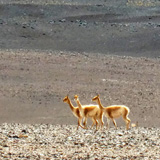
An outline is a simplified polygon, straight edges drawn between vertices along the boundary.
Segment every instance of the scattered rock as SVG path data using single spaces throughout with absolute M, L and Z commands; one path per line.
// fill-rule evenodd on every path
M 65 20 L 67 19 L 62 19 L 58 21 L 62 23 L 67 21 Z
M 19 159 L 23 158 L 36 159 L 89 159 L 89 158 L 94 159 L 119 159 L 132 159 L 136 160 L 144 158 L 149 159 L 152 157 L 152 159 L 160 159 L 160 148 L 159 150 L 160 143 L 160 128 L 145 128 L 141 127 L 137 128 L 132 128 L 131 130 L 127 131 L 123 128 L 116 129 L 111 127 L 109 131 L 106 128 L 102 131 L 95 132 L 95 130 L 88 129 L 88 130 L 81 129 L 77 130 L 76 127 L 78 126 L 66 125 L 60 125 L 38 124 L 33 125 L 29 124 L 9 124 L 5 123 L 0 125 L 0 159 L 6 158 L 11 159 Z M 10 136 L 6 137 L 6 133 L 9 133 Z M 22 128 L 28 128 L 26 129 Z

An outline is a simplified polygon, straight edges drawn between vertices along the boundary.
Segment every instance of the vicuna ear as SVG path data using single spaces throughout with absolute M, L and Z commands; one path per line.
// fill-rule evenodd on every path
M 65 102 L 67 96 L 63 98 L 63 102 Z
M 99 97 L 99 94 L 96 92 L 97 97 Z

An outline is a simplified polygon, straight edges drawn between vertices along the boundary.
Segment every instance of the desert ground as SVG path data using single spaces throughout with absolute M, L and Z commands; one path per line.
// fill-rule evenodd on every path
M 69 107 L 61 101 L 68 93 L 74 105 L 76 105 L 73 100 L 74 94 L 78 94 L 83 104 L 91 103 L 92 97 L 99 93 L 102 101 L 105 106 L 116 104 L 123 104 L 128 106 L 131 110 L 130 116 L 133 122 L 138 121 L 140 125 L 150 127 L 155 126 L 159 126 L 159 103 L 159 72 L 160 22 L 159 1 L 116 1 L 110 2 L 105 0 L 97 1 L 98 0 L 84 2 L 76 0 L 73 2 L 69 0 L 63 1 L 40 1 L 16 1 L 12 0 L 6 1 L 1 0 L 0 3 L 0 45 L 1 49 L 0 54 L 0 66 L 1 103 L 0 122 L 44 123 L 61 124 L 77 124 L 76 119 L 72 114 Z
M 79 95 L 80 100 L 82 104 L 93 104 L 92 99 L 95 95 L 99 94 L 103 105 L 106 106 L 118 104 L 122 104 L 128 106 L 131 111 L 129 116 L 134 124 L 138 122 L 140 126 L 147 127 L 159 127 L 160 115 L 159 105 L 160 103 L 160 85 L 159 81 L 160 73 L 160 59 L 138 58 L 113 56 L 94 54 L 66 52 L 58 52 L 52 51 L 48 52 L 16 50 L 9 51 L 0 51 L 1 76 L 0 87 L 1 101 L 0 108 L 1 106 L 0 119 L 1 123 L 7 122 L 26 123 L 40 123 L 63 124 L 77 124 L 77 119 L 72 114 L 68 104 L 63 103 L 63 98 L 68 94 L 74 106 L 77 106 L 73 99 L 75 94 Z M 122 124 L 121 119 L 116 123 Z
M 59 1 L 55 0 L 24 0 L 26 1 L 18 0 L 0 0 L 0 92 L 0 140 L 1 144 L 0 148 L 1 158 L 16 159 L 28 158 L 33 159 L 108 159 L 158 159 L 160 154 L 159 130 L 160 126 L 160 81 L 160 9 L 160 2 L 156 0 L 123 0 L 110 2 L 109 0 L 74 0 Z M 68 104 L 63 103 L 63 99 L 67 94 L 75 107 L 74 94 L 78 94 L 82 104 L 90 104 L 92 99 L 95 95 L 99 94 L 103 105 L 106 106 L 118 104 L 127 105 L 130 109 L 129 119 L 131 119 L 131 123 L 138 124 L 137 128 L 133 128 L 129 131 L 125 131 L 124 127 L 124 123 L 121 118 L 116 120 L 119 127 L 116 131 L 112 123 L 110 132 L 105 127 L 103 131 L 87 130 L 76 130 L 77 118 L 73 116 Z M 18 146 L 22 146 L 25 150 L 18 150 Z M 88 126 L 92 122 L 88 119 Z M 46 152 L 42 152 L 44 145 Z M 104 120 L 106 126 L 106 118 Z M 84 152 L 87 148 L 88 152 Z M 89 153 L 94 150 L 92 154 Z

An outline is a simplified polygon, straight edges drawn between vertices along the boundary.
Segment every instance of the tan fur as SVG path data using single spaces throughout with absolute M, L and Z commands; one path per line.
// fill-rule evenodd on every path
M 116 120 L 115 122 L 114 118 L 118 118 L 118 117 L 122 116 L 122 117 L 124 120 L 126 124 L 126 128 L 127 130 L 129 129 L 130 121 L 131 121 L 128 117 L 130 111 L 128 107 L 123 105 L 114 105 L 106 107 L 103 107 L 100 100 L 99 95 L 95 96 L 92 100 L 92 101 L 96 101 L 98 104 L 100 108 L 104 113 L 104 114 L 107 118 L 108 129 L 109 127 L 110 118 L 113 122 L 113 123 L 117 129 Z
M 68 105 L 69 105 L 71 109 L 73 114 L 74 114 L 74 116 L 78 118 L 78 124 L 77 129 L 78 129 L 80 125 L 81 128 L 85 128 L 81 125 L 82 118 L 83 119 L 81 115 L 78 107 L 74 107 L 71 102 L 68 96 L 66 96 L 63 100 L 64 103 L 68 103 Z
M 92 127 L 96 124 L 96 131 L 98 128 L 98 124 L 97 120 L 99 121 L 100 125 L 101 129 L 102 128 L 104 123 L 103 120 L 103 113 L 100 109 L 98 105 L 84 105 L 82 106 L 77 95 L 74 96 L 74 97 L 76 101 L 79 108 L 80 112 L 82 116 L 83 117 L 85 118 L 84 125 L 86 129 L 86 122 L 87 118 L 91 118 L 93 122 Z

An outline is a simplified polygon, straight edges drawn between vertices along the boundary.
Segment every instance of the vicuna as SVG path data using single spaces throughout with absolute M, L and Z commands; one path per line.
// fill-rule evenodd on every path
M 82 117 L 85 118 L 84 123 L 83 123 L 85 128 L 86 128 L 86 124 L 87 118 L 91 118 L 93 122 L 92 127 L 96 124 L 96 130 L 98 130 L 98 123 L 99 122 L 100 123 L 100 127 L 102 128 L 104 123 L 103 120 L 103 113 L 100 109 L 98 105 L 81 105 L 81 104 L 77 95 L 74 96 L 75 100 L 76 101 L 80 111 Z M 98 120 L 98 122 L 96 121 Z
M 64 103 L 68 103 L 69 106 L 71 110 L 74 115 L 74 116 L 78 118 L 78 124 L 77 128 L 78 130 L 79 126 L 84 129 L 84 128 L 81 124 L 82 119 L 83 119 L 81 115 L 78 107 L 74 107 L 70 100 L 68 96 L 66 96 L 63 100 Z
M 105 116 L 107 117 L 107 121 L 108 127 L 109 128 L 110 119 L 112 120 L 114 125 L 115 125 L 115 126 L 117 130 L 116 120 L 115 122 L 114 118 L 118 118 L 118 117 L 122 116 L 126 124 L 126 128 L 127 130 L 129 129 L 130 121 L 131 121 L 128 117 L 130 111 L 128 107 L 123 105 L 112 105 L 107 107 L 103 107 L 102 103 L 101 105 L 101 101 L 98 94 L 97 96 L 96 96 L 91 100 L 96 102 L 97 102 L 97 103 L 102 111 L 103 111 Z

